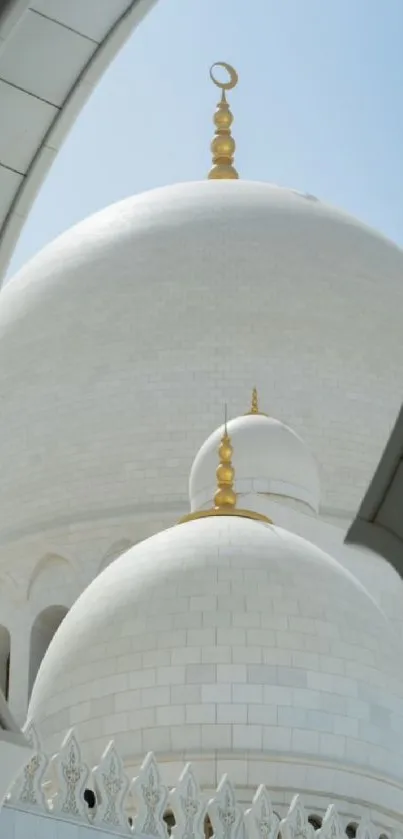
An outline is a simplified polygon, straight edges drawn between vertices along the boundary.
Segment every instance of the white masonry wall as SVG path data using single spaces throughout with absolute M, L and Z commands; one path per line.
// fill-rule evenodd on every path
M 6 805 L 0 811 L 0 836 L 4 839 L 112 839 L 117 836 L 135 836 L 134 832 L 129 824 L 124 828 L 117 830 L 74 820 L 49 813 L 39 812 Z M 401 839 L 403 825 L 389 818 L 387 814 L 373 814 L 375 820 L 367 822 L 371 817 L 371 812 L 362 808 L 353 807 L 347 802 L 337 802 L 337 811 L 340 827 L 339 835 L 328 835 L 317 830 L 311 832 L 308 825 L 308 839 L 347 839 L 346 829 L 355 829 L 362 819 L 363 827 L 357 832 L 357 839 L 394 839 Z M 311 807 L 305 806 L 305 819 L 310 817 L 320 823 L 326 814 L 322 800 L 317 807 L 311 798 Z M 290 805 L 278 801 L 276 796 L 272 794 L 273 808 L 280 819 L 285 819 Z M 160 827 L 162 839 L 168 839 L 163 823 Z M 155 839 L 155 835 L 140 834 L 141 839 Z M 241 839 L 239 834 L 235 833 L 234 839 Z M 201 831 L 198 839 L 205 839 Z M 267 839 L 276 839 L 275 835 Z M 305 805 L 309 803 L 304 797 Z M 254 839 L 259 839 L 258 834 Z
M 113 833 L 85 824 L 79 824 L 59 817 L 23 811 L 4 806 L 0 813 L 0 834 L 3 839 L 112 839 Z
M 308 512 L 291 500 L 277 498 L 261 493 L 245 493 L 238 501 L 238 506 L 257 511 L 269 516 L 275 524 L 306 539 L 332 556 L 359 580 L 380 607 L 392 626 L 398 639 L 403 643 L 403 580 L 392 566 L 380 556 L 370 551 L 344 544 L 348 523 L 334 519 L 325 519 Z

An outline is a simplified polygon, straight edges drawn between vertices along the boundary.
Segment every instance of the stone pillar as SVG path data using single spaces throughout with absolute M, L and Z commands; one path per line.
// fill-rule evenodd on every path
M 24 724 L 26 718 L 28 703 L 30 644 L 30 628 L 26 621 L 22 620 L 11 628 L 11 646 L 10 669 L 9 702 L 10 709 L 17 723 L 21 726 Z

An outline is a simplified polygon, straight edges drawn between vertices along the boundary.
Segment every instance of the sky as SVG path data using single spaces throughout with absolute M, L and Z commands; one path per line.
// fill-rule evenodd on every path
M 239 84 L 229 97 L 234 117 L 233 133 L 237 144 L 236 165 L 241 178 L 271 182 L 301 190 L 350 212 L 403 246 L 403 52 L 403 0 L 191 0 L 160 0 L 135 32 L 109 68 L 69 134 L 35 202 L 12 259 L 8 277 L 52 239 L 87 216 L 116 201 L 148 189 L 180 181 L 205 179 L 210 165 L 209 143 L 213 134 L 212 120 L 218 92 L 209 79 L 209 66 L 217 60 L 232 63 L 239 73 Z

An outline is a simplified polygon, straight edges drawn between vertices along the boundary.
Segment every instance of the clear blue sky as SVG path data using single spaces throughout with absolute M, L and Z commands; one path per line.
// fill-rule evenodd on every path
M 95 211 L 130 194 L 177 181 L 203 179 L 209 167 L 209 144 L 212 134 L 212 117 L 218 93 L 207 77 L 210 64 L 221 59 L 238 68 L 240 83 L 231 96 L 237 152 L 236 164 L 242 178 L 269 181 L 307 191 L 354 214 L 403 245 L 403 0 L 195 0 L 160 0 L 105 75 L 67 139 L 38 198 L 18 244 L 9 274 L 62 231 Z

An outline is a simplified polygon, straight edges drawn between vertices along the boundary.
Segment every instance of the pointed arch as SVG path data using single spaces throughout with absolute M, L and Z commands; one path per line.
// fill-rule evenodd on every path
M 32 599 L 38 591 L 46 589 L 51 590 L 62 588 L 71 583 L 74 575 L 74 571 L 69 560 L 55 553 L 48 553 L 41 558 L 36 565 L 31 575 L 27 591 L 27 598 Z

